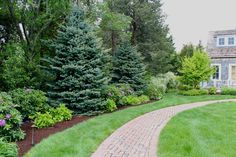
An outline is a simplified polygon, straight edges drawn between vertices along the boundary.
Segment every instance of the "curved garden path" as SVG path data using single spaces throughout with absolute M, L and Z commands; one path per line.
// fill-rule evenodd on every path
M 93 157 L 157 157 L 157 149 L 158 139 L 161 131 L 170 119 L 178 113 L 183 111 L 197 107 L 204 106 L 209 104 L 225 102 L 236 102 L 236 99 L 227 99 L 225 100 L 207 101 L 203 102 L 193 103 L 169 107 L 154 111 L 143 115 L 132 120 L 124 125 L 118 129 L 112 134 L 103 142 L 92 156 Z

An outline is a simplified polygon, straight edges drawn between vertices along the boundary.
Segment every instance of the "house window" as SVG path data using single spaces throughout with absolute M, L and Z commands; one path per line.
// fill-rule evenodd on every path
M 234 45 L 234 37 L 229 37 L 228 40 L 228 45 Z
M 219 44 L 220 46 L 225 45 L 225 39 L 223 38 L 219 38 Z
M 215 72 L 212 77 L 214 80 L 219 80 L 220 78 L 220 66 L 218 65 L 213 65 L 214 69 L 215 67 Z
M 231 68 L 231 80 L 236 80 L 236 65 L 232 65 Z

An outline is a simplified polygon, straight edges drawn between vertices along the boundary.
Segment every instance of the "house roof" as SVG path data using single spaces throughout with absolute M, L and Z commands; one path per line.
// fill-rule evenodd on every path
M 232 30 L 213 31 L 209 32 L 208 42 L 207 47 L 207 51 L 210 57 L 213 58 L 236 58 L 236 46 L 232 46 L 218 47 L 216 46 L 217 40 L 217 36 L 226 35 L 235 35 L 236 37 L 236 29 L 232 29 Z

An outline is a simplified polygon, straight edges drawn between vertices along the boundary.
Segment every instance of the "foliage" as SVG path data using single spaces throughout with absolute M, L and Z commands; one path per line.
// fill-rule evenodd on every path
M 34 118 L 34 124 L 37 128 L 41 128 L 53 126 L 56 122 L 53 118 L 53 116 L 49 113 L 51 112 L 41 113 L 37 112 L 33 118 Z
M 195 51 L 195 46 L 191 43 L 183 45 L 183 47 L 180 52 L 180 54 L 179 54 L 181 58 L 188 57 L 192 57 L 194 53 L 196 50 Z
M 197 51 L 195 52 L 194 52 L 193 56 L 189 58 L 188 57 L 184 58 L 183 62 L 182 63 L 182 67 L 179 71 L 181 75 L 180 78 L 181 83 L 187 85 L 193 86 L 194 88 L 198 88 L 201 81 L 208 81 L 213 73 L 214 73 L 214 70 L 210 65 L 211 62 L 209 57 L 206 52 L 201 51 Z
M 51 104 L 58 104 L 62 103 L 66 104 L 68 108 L 72 109 L 76 113 L 94 113 L 101 112 L 105 105 L 105 100 L 101 96 L 101 88 L 107 84 L 108 80 L 103 68 L 104 68 L 106 64 L 105 59 L 106 54 L 103 53 L 91 28 L 86 22 L 84 12 L 80 6 L 74 6 L 64 25 L 60 29 L 56 38 L 52 43 L 51 46 L 55 51 L 55 57 L 47 60 L 50 65 L 49 72 L 54 75 L 54 80 L 50 84 L 48 94 L 49 95 Z
M 217 92 L 217 88 L 215 87 L 210 87 L 208 90 L 209 94 L 211 95 L 215 95 Z
M 10 142 L 13 141 L 15 141 L 23 139 L 25 134 L 23 132 L 20 128 L 20 126 L 22 122 L 22 118 L 20 112 L 16 110 L 11 100 L 11 97 L 5 93 L 0 93 L 0 136 L 6 140 Z
M 14 103 L 18 105 L 17 108 L 21 113 L 24 119 L 25 118 L 29 118 L 29 116 L 33 116 L 37 112 L 43 112 L 47 111 L 49 107 L 47 103 L 47 98 L 45 95 L 45 93 L 39 90 L 29 89 L 16 89 L 10 92 L 11 97 L 12 95 L 13 101 Z
M 100 15 L 101 13 L 101 21 L 99 25 L 100 29 L 99 30 L 99 36 L 101 36 L 105 45 L 109 48 L 112 48 L 112 52 L 114 52 L 117 45 L 119 45 L 120 41 L 122 41 L 123 38 L 127 37 L 127 30 L 128 30 L 131 23 L 131 19 L 130 17 L 115 11 L 114 8 L 116 6 L 113 6 L 114 4 L 113 0 L 107 0 L 100 6 L 101 10 Z
M 34 116 L 30 116 L 32 117 L 30 118 L 34 120 L 34 125 L 38 128 L 42 128 L 49 127 L 54 125 L 58 122 L 66 121 L 67 120 L 71 120 L 72 118 L 72 111 L 68 109 L 65 105 L 66 104 L 60 104 L 59 107 L 55 108 L 52 108 L 48 111 L 44 113 L 37 112 Z
M 145 69 L 144 65 L 140 56 L 132 46 L 128 43 L 122 43 L 118 49 L 116 51 L 114 55 L 113 61 L 113 65 L 112 74 L 113 72 L 112 78 L 112 82 L 115 83 L 123 83 L 128 84 L 133 88 L 135 92 L 139 94 L 142 93 L 145 87 L 145 82 L 144 77 L 145 73 Z
M 130 96 L 125 96 L 121 99 L 123 100 L 121 100 L 123 105 L 136 105 L 140 104 L 140 100 L 139 99 L 136 95 L 128 95 Z
M 145 95 L 142 95 L 138 97 L 139 101 L 141 102 L 139 103 L 144 103 L 150 101 L 149 97 Z
M 28 62 L 25 58 L 25 53 L 22 47 L 19 43 L 8 43 L 5 47 L 5 48 L 3 52 L 0 56 L 2 62 L 0 62 L 0 68 L 1 66 L 0 74 L 1 86 L 2 90 L 12 90 L 16 88 L 20 88 L 34 86 L 38 86 L 40 83 L 40 75 L 38 70 L 32 62 Z
M 106 103 L 106 107 L 105 108 L 107 109 L 104 109 L 108 112 L 111 112 L 117 109 L 117 107 L 115 101 L 111 99 L 107 99 Z
M 222 87 L 221 90 L 221 94 L 224 95 L 236 95 L 236 88 L 226 87 Z
M 207 95 L 208 94 L 208 90 L 204 89 L 191 89 L 193 90 L 182 91 L 178 92 L 182 95 L 189 96 Z
M 184 91 L 188 90 L 192 90 L 194 88 L 192 86 L 181 84 L 179 84 L 178 89 Z
M 112 85 L 105 86 L 103 90 L 102 91 L 102 96 L 106 98 L 107 99 L 111 99 L 115 102 L 118 107 L 124 105 L 122 101 L 122 99 L 125 95 L 126 96 L 130 95 L 134 93 L 133 89 L 129 86 L 131 85 L 125 84 L 110 84 Z
M 65 105 L 66 104 L 60 104 L 59 107 L 50 110 L 50 114 L 51 114 L 55 122 L 61 122 L 67 120 L 71 120 L 72 118 L 72 111 L 68 109 Z
M 144 103 L 148 101 L 149 101 L 149 97 L 145 95 L 138 96 L 134 95 L 130 95 L 128 96 L 124 96 L 121 101 L 122 101 L 123 105 L 138 105 L 142 103 Z
M 1 138 L 0 139 L 0 157 L 17 157 L 18 155 L 18 149 L 16 144 L 14 143 L 9 143 L 3 140 L 5 139 Z

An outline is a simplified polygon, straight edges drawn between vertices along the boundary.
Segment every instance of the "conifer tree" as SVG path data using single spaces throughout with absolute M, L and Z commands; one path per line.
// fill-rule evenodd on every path
M 103 69 L 106 65 L 103 53 L 96 39 L 90 26 L 86 23 L 84 18 L 85 16 L 83 9 L 78 6 L 74 6 L 66 22 L 66 24 L 61 27 L 58 33 L 57 38 L 53 41 L 51 45 L 55 50 L 55 57 L 48 60 L 50 64 L 50 70 L 54 75 L 55 79 L 50 85 L 50 92 L 48 92 L 49 97 L 54 106 L 60 103 L 64 103 L 71 109 L 75 111 L 75 113 L 84 113 L 97 112 L 102 110 L 104 106 L 104 101 L 101 97 L 101 87 L 107 83 L 107 78 Z
M 113 61 L 113 71 L 112 82 L 115 83 L 125 83 L 130 85 L 137 93 L 138 94 L 142 93 L 143 88 L 144 90 L 145 84 L 144 76 L 145 74 L 145 69 L 144 65 L 140 56 L 134 48 L 130 44 L 126 42 L 127 43 L 122 43 L 116 51 L 115 50 Z

